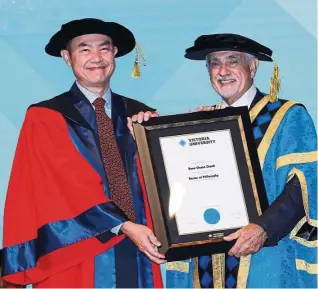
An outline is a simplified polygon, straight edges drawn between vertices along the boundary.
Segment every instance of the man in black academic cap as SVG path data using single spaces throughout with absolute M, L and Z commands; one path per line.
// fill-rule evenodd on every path
M 260 61 L 273 61 L 271 50 L 257 42 L 243 36 L 232 34 L 214 34 L 199 36 L 195 41 L 194 46 L 187 49 L 185 57 L 191 60 L 205 61 L 213 88 L 223 100 L 215 106 L 200 106 L 194 111 L 208 111 L 230 107 L 248 106 L 266 189 L 267 197 L 270 206 L 256 220 L 251 220 L 251 224 L 224 238 L 227 241 L 237 241 L 227 254 L 218 254 L 200 257 L 197 259 L 166 263 L 166 287 L 234 288 L 255 287 L 282 287 L 286 288 L 303 287 L 317 288 L 317 282 L 317 157 L 317 140 L 316 131 L 312 120 L 304 106 L 296 102 L 277 98 L 280 84 L 278 67 L 275 63 L 271 84 L 270 92 L 267 96 L 255 87 L 254 80 Z M 129 119 L 129 127 L 132 133 L 132 121 L 141 122 L 145 120 L 145 114 L 141 112 Z
M 72 69 L 77 80 L 69 91 L 53 98 L 33 105 L 27 111 L 19 139 L 12 169 L 6 200 L 4 218 L 3 279 L 14 287 L 30 284 L 40 288 L 55 287 L 90 288 L 94 287 L 113 288 L 162 287 L 159 264 L 163 263 L 164 256 L 158 253 L 156 249 L 160 244 L 151 230 L 151 219 L 147 210 L 147 201 L 138 176 L 137 157 L 135 143 L 127 127 L 127 117 L 142 111 L 149 117 L 153 109 L 139 102 L 112 92 L 110 88 L 110 80 L 115 68 L 115 58 L 124 56 L 133 50 L 136 44 L 135 39 L 131 31 L 119 24 L 95 19 L 81 19 L 66 23 L 50 40 L 45 49 L 48 55 L 62 58 Z M 135 68 L 138 75 L 138 58 L 136 58 Z
M 197 270 L 198 284 L 205 288 L 220 287 L 232 288 L 253 287 L 317 287 L 317 279 L 314 267 L 317 262 L 316 240 L 317 224 L 317 150 L 316 131 L 311 118 L 302 104 L 277 98 L 279 87 L 279 70 L 275 63 L 269 96 L 261 92 L 253 85 L 259 61 L 272 61 L 272 50 L 246 37 L 234 34 L 213 34 L 199 36 L 192 47 L 186 49 L 185 58 L 192 60 L 205 61 L 213 88 L 222 98 L 221 102 L 214 106 L 201 106 L 195 111 L 206 111 L 230 107 L 248 106 L 266 189 L 267 196 L 270 206 L 255 220 L 245 227 L 223 239 L 227 241 L 237 240 L 226 256 L 225 254 L 199 257 Z

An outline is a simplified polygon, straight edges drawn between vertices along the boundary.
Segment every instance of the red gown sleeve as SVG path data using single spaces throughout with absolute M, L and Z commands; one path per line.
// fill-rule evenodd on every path
M 16 284 L 33 284 L 79 264 L 103 252 L 117 244 L 124 236 L 113 236 L 104 245 L 93 236 L 109 229 L 109 225 L 100 222 L 106 220 L 104 208 L 112 204 L 105 194 L 102 179 L 75 147 L 70 137 L 67 125 L 62 115 L 55 111 L 45 108 L 32 107 L 28 110 L 20 134 L 13 163 L 5 204 L 4 219 L 4 238 L 3 242 L 4 252 L 4 280 Z M 79 229 L 75 238 L 73 233 L 77 225 Z M 77 216 L 81 216 L 79 222 Z

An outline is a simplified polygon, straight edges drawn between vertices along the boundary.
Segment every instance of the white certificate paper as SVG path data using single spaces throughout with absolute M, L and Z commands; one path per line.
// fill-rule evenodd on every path
M 242 188 L 230 130 L 216 131 L 165 137 L 160 137 L 160 143 L 162 152 L 170 190 L 169 217 L 171 218 L 175 217 L 179 233 L 181 235 L 198 233 L 235 228 L 247 225 L 249 221 Z

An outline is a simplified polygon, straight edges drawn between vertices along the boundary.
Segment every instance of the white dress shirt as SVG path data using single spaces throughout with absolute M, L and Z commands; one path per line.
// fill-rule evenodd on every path
M 250 108 L 252 102 L 257 92 L 256 88 L 253 84 L 249 89 L 249 90 L 244 93 L 242 97 L 232 104 L 231 103 L 231 107 L 235 107 L 246 106 L 249 108 Z M 223 109 L 229 106 L 224 100 L 222 100 L 221 105 L 221 109 Z
M 87 99 L 89 100 L 93 107 L 95 110 L 95 107 L 93 106 L 93 102 L 100 96 L 95 95 L 94 93 L 90 91 L 86 88 L 81 85 L 76 81 L 77 86 Z M 107 115 L 111 118 L 111 90 L 109 87 L 108 89 L 102 97 L 106 102 L 105 105 L 105 111 Z

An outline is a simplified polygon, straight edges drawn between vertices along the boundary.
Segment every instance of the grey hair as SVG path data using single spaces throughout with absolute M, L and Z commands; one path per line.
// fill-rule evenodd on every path
M 248 63 L 250 63 L 252 60 L 256 58 L 255 56 L 248 53 L 244 53 L 244 54 L 246 58 Z

